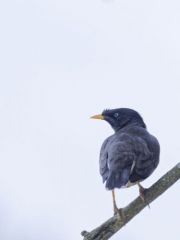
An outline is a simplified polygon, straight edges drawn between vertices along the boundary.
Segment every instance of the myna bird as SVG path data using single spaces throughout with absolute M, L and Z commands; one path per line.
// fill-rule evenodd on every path
M 108 122 L 111 126 L 114 129 L 115 133 L 106 139 L 102 145 L 100 152 L 100 159 L 99 161 L 100 173 L 104 182 L 106 183 L 106 189 L 112 191 L 114 214 L 118 213 L 122 218 L 122 213 L 118 210 L 115 199 L 115 194 L 114 189 L 128 187 L 132 186 L 136 184 L 139 188 L 140 195 L 143 201 L 145 201 L 145 196 L 144 194 L 145 190 L 140 183 L 151 175 L 156 168 L 159 162 L 160 148 L 159 144 L 157 139 L 148 132 L 145 124 L 142 118 L 139 113 L 134 110 L 126 108 L 118 108 L 120 109 L 104 110 L 101 114 L 93 116 L 90 118 L 104 120 Z

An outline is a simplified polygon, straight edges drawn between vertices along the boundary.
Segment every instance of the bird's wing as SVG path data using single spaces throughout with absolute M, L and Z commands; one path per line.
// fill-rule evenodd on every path
M 157 166 L 159 161 L 159 145 L 155 138 L 149 135 L 149 141 L 150 139 L 149 145 L 153 146 L 153 151 L 150 150 L 148 146 L 146 141 L 142 138 L 138 137 L 136 137 L 136 140 L 134 144 L 134 147 L 136 155 L 136 163 L 134 167 L 129 180 L 133 183 L 139 181 L 141 181 L 145 179 L 150 176 Z M 158 149 L 155 150 L 154 147 Z
M 116 188 L 120 188 L 126 185 L 129 180 L 129 177 L 134 165 L 136 157 L 131 144 L 127 140 L 123 139 L 114 139 L 116 140 L 110 143 L 112 144 L 109 144 L 108 155 L 108 163 L 109 173 L 108 177 L 106 181 L 106 188 L 110 190 Z
M 100 173 L 103 179 L 103 184 L 107 179 L 109 174 L 108 161 L 108 151 L 107 146 L 109 142 L 109 139 L 111 138 L 107 138 L 102 145 L 100 153 L 99 163 L 99 167 Z
M 142 156 L 147 155 L 150 153 L 145 142 L 140 138 L 123 133 L 123 134 L 111 137 L 105 141 L 102 147 L 100 157 L 100 172 L 103 178 L 103 181 L 106 181 L 106 185 L 107 189 L 120 188 L 126 185 L 135 166 L 136 165 L 139 154 L 144 155 Z

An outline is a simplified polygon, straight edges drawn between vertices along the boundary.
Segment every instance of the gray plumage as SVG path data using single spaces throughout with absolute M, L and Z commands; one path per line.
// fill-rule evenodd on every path
M 146 131 L 146 126 L 141 116 L 135 111 L 131 109 L 119 108 L 121 109 L 107 110 L 102 113 L 104 120 L 108 121 L 116 132 L 111 136 L 106 139 L 101 148 L 99 165 L 100 163 L 100 173 L 103 179 L 103 182 L 106 182 L 106 188 L 109 190 L 116 188 L 128 187 L 129 186 L 142 181 L 151 175 L 156 168 L 159 162 L 160 147 L 157 139 Z

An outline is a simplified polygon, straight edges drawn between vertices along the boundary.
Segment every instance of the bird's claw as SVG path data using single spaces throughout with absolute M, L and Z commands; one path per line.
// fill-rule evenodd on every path
M 116 206 L 114 209 L 114 216 L 117 216 L 119 220 L 121 220 L 123 222 L 125 217 L 124 213 L 121 207 L 119 210 Z
M 140 197 L 143 202 L 143 203 L 147 204 L 150 209 L 150 206 L 145 197 L 147 189 L 143 187 L 140 185 L 139 188 Z

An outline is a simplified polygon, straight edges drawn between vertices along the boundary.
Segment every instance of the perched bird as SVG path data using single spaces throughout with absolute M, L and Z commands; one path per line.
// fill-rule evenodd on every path
M 120 215 L 120 211 L 117 207 L 115 199 L 115 193 L 114 189 L 117 188 L 129 187 L 133 185 L 137 184 L 139 188 L 140 195 L 143 201 L 145 201 L 144 189 L 140 183 L 151 175 L 156 168 L 159 162 L 160 146 L 157 139 L 148 132 L 145 124 L 143 120 L 139 113 L 134 110 L 126 108 L 117 108 L 119 109 L 105 110 L 101 114 L 90 117 L 94 119 L 99 119 L 107 121 L 111 126 L 114 129 L 115 133 L 106 139 L 102 145 L 100 152 L 100 159 L 99 161 L 100 173 L 104 182 L 106 183 L 106 189 L 112 190 L 114 213 L 118 213 L 122 218 L 122 212 Z

